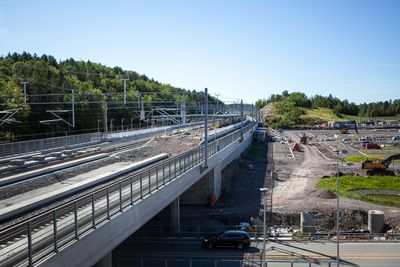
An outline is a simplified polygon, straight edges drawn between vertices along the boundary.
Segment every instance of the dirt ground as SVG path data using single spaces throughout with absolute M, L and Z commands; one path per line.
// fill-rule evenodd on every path
M 274 176 L 274 188 L 271 193 L 272 203 L 272 212 L 279 214 L 293 214 L 303 211 L 307 211 L 316 214 L 326 214 L 328 217 L 332 215 L 336 209 L 336 195 L 328 191 L 317 189 L 316 184 L 319 179 L 324 176 L 336 173 L 336 160 L 332 158 L 332 153 L 327 152 L 322 149 L 318 150 L 315 145 L 302 145 L 302 152 L 294 152 L 295 159 L 289 157 L 290 153 L 289 146 L 293 146 L 293 144 L 286 144 L 279 142 L 269 143 L 268 155 L 273 162 Z M 369 210 L 379 210 L 383 211 L 389 222 L 400 223 L 400 209 L 398 208 L 373 204 L 340 196 L 340 209 L 343 216 L 354 216 L 355 212 L 362 213 L 364 217 Z M 349 166 L 339 162 L 339 171 L 345 173 L 353 173 L 360 169 L 360 165 L 353 165 Z M 299 142 L 301 134 L 305 131 L 284 131 L 283 135 L 288 136 L 295 142 Z M 341 145 L 339 144 L 331 144 L 332 149 Z M 365 219 L 361 220 L 365 223 Z
M 234 162 L 224 170 L 223 175 L 229 182 L 225 188 L 223 196 L 215 207 L 199 206 L 182 207 L 182 224 L 217 224 L 234 225 L 240 222 L 250 222 L 252 217 L 262 218 L 262 196 L 259 188 L 264 187 L 270 188 L 266 197 L 268 220 L 271 225 L 299 227 L 300 212 L 305 211 L 312 213 L 317 221 L 317 229 L 328 230 L 333 228 L 335 224 L 336 202 L 336 195 L 326 190 L 316 189 L 316 183 L 321 177 L 336 174 L 336 160 L 334 154 L 316 145 L 302 145 L 302 152 L 294 152 L 295 159 L 293 159 L 289 148 L 294 143 L 286 144 L 278 142 L 264 144 L 256 142 L 245 152 L 239 160 Z M 385 212 L 386 222 L 393 224 L 400 224 L 400 209 L 387 206 L 373 204 L 340 196 L 341 226 L 343 230 L 365 229 L 367 225 L 367 216 L 368 210 L 380 210 Z M 357 165 L 347 165 L 340 162 L 339 171 L 345 173 L 354 173 L 361 167 Z M 288 136 L 295 142 L 299 142 L 302 131 L 284 131 L 281 135 Z M 329 146 L 333 148 L 337 145 L 330 142 Z

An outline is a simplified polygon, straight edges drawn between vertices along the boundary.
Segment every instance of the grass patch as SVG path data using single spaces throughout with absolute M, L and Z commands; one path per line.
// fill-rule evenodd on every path
M 382 157 L 374 156 L 347 156 L 344 160 L 347 162 L 360 163 L 366 160 L 379 160 L 383 159 Z
M 303 109 L 305 114 L 301 115 L 301 119 L 304 121 L 327 121 L 325 122 L 334 121 L 347 121 L 352 119 L 348 116 L 343 115 L 342 117 L 337 116 L 333 111 L 332 109 L 324 108 L 315 108 L 311 109 Z
M 350 198 L 356 199 L 377 204 L 392 206 L 396 207 L 400 207 L 400 199 L 389 195 L 387 196 L 380 195 L 376 196 L 372 195 L 364 195 L 353 192 L 353 190 L 367 189 L 386 190 L 400 190 L 400 177 L 384 176 L 363 177 L 359 176 L 343 176 L 339 177 L 340 191 L 340 195 Z M 332 192 L 336 192 L 336 177 L 330 177 L 332 178 L 321 179 L 317 184 L 317 188 L 327 189 Z

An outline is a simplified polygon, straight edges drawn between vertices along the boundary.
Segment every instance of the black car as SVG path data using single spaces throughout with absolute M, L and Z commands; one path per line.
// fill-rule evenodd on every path
M 241 249 L 249 247 L 251 242 L 250 240 L 250 236 L 247 232 L 238 230 L 227 230 L 229 231 L 224 231 L 216 234 L 210 235 L 205 236 L 202 241 L 202 244 L 204 248 L 208 248 L 210 249 L 214 247 L 235 247 L 239 249 Z

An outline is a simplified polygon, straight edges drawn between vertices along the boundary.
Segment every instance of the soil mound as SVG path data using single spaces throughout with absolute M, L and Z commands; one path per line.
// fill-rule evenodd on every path
M 315 197 L 317 197 L 323 199 L 332 199 L 336 198 L 336 195 L 330 191 L 326 189 L 320 189 L 315 192 Z
M 276 112 L 275 111 L 275 107 L 274 109 L 273 103 L 269 103 L 260 110 L 261 118 L 263 122 L 267 122 L 268 121 L 273 117 Z

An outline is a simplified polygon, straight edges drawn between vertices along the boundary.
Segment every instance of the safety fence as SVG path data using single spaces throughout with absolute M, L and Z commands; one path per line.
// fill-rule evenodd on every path
M 16 156 L 42 151 L 51 150 L 59 148 L 68 148 L 72 146 L 81 145 L 94 144 L 100 142 L 101 138 L 101 134 L 96 132 L 97 133 L 92 133 L 73 135 L 67 135 L 65 136 L 40 139 L 24 141 L 0 144 L 0 158 Z
M 204 145 L 196 148 L 164 161 L 158 164 L 124 176 L 117 181 L 92 192 L 86 194 L 67 203 L 51 209 L 33 217 L 1 230 L 0 235 L 0 266 L 32 266 L 45 258 L 57 253 L 60 249 L 78 240 L 84 235 L 112 219 L 140 201 L 148 195 L 160 190 L 168 183 L 176 179 L 189 170 L 200 165 L 205 157 Z M 241 140 L 242 134 L 240 129 L 221 138 L 208 143 L 208 158 L 235 141 Z M 254 126 L 254 122 L 242 128 L 243 133 L 251 132 Z

